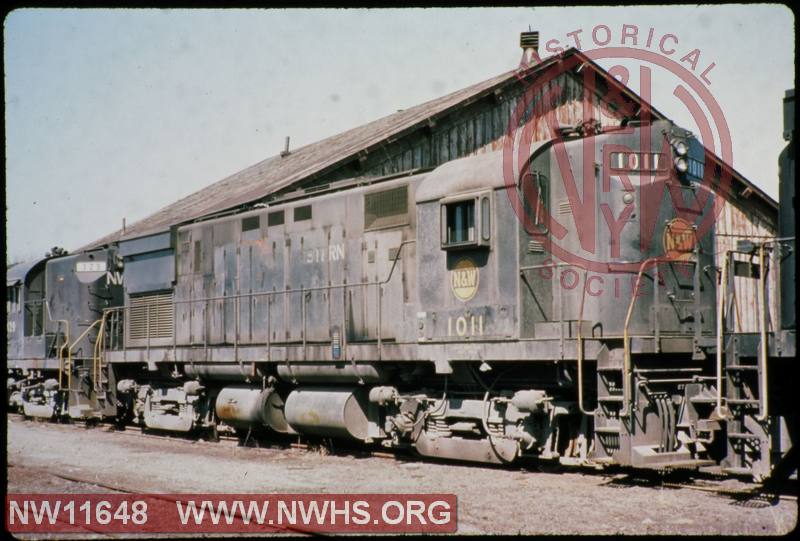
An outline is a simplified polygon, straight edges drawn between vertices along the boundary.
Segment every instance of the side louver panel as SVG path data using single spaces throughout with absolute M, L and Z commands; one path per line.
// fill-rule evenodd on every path
M 134 346 L 139 342 L 150 340 L 169 339 L 173 338 L 174 318 L 173 296 L 171 292 L 156 294 L 131 296 L 128 310 L 126 316 L 126 336 L 129 343 Z

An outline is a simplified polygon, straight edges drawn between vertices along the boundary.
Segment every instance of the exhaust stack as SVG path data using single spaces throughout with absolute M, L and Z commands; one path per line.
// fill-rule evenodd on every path
M 532 66 L 537 64 L 541 61 L 538 53 L 539 41 L 539 31 L 529 31 L 520 33 L 520 46 L 523 51 L 523 56 L 521 64 L 527 66 Z

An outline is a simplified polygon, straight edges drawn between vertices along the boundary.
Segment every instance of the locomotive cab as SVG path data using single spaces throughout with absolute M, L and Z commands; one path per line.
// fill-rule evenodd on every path
M 102 330 L 99 325 L 105 309 L 121 303 L 121 274 L 112 272 L 114 263 L 113 250 L 103 250 L 40 260 L 32 263 L 12 266 L 7 273 L 7 333 L 10 406 L 22 410 L 27 416 L 48 418 L 68 414 L 76 418 L 113 413 L 97 405 L 95 388 L 99 386 L 97 339 Z
M 43 360 L 46 355 L 45 311 L 44 300 L 45 296 L 44 275 L 46 258 L 32 262 L 20 263 L 9 268 L 7 274 L 7 348 L 9 369 L 23 370 L 22 360 Z
M 487 408 L 507 426 L 500 433 L 527 443 L 528 452 L 543 458 L 578 459 L 589 455 L 621 463 L 654 467 L 677 463 L 700 464 L 706 455 L 707 433 L 719 429 L 704 404 L 716 391 L 703 374 L 711 366 L 710 347 L 714 343 L 717 272 L 715 268 L 713 215 L 717 196 L 703 184 L 705 149 L 687 132 L 665 121 L 614 129 L 587 137 L 557 139 L 531 144 L 529 158 L 518 164 L 508 151 L 489 152 L 446 163 L 427 175 L 417 189 L 419 309 L 417 330 L 420 356 L 433 359 L 439 373 L 468 388 L 487 391 L 475 408 Z M 543 419 L 531 412 L 513 428 L 507 425 L 521 414 L 503 401 L 537 395 Z M 594 429 L 586 430 L 586 417 L 594 417 Z

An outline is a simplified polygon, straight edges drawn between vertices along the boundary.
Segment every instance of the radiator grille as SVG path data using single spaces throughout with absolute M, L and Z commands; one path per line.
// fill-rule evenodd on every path
M 374 229 L 402 225 L 408 223 L 408 198 L 407 185 L 368 194 L 364 195 L 364 229 Z
M 173 302 L 172 292 L 159 294 L 131 296 L 128 313 L 126 318 L 127 328 L 127 335 L 129 340 L 137 340 L 167 338 L 172 338 L 174 317 Z

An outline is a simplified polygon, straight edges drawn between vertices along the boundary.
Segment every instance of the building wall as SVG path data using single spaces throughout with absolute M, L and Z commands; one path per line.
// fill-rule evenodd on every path
M 716 259 L 718 268 L 722 268 L 726 250 L 736 249 L 738 241 L 743 240 L 759 241 L 776 235 L 775 220 L 758 212 L 748 204 L 748 200 L 736 198 L 725 203 L 717 222 Z M 735 304 L 728 313 L 727 318 L 729 325 L 733 324 L 736 331 L 743 332 L 757 332 L 759 328 L 758 277 L 734 276 Z M 769 312 L 770 330 L 777 330 L 778 320 L 777 262 L 771 260 L 769 266 L 768 278 Z M 742 272 L 748 272 L 748 261 L 758 265 L 758 255 L 751 256 L 743 254 L 734 254 L 734 260 L 744 264 L 738 265 Z
M 317 185 L 359 176 L 382 176 L 420 168 L 432 168 L 452 160 L 473 154 L 502 148 L 504 134 L 508 132 L 512 115 L 520 117 L 518 125 L 523 126 L 530 118 L 531 106 L 526 115 L 514 114 L 520 99 L 529 86 L 515 83 L 500 92 L 496 92 L 467 105 L 443 118 L 431 121 L 428 125 L 406 136 L 387 141 L 384 146 L 315 180 L 309 185 Z M 583 121 L 583 84 L 579 77 L 568 72 L 558 76 L 536 92 L 532 104 L 543 103 L 542 92 L 553 92 L 558 88 L 558 98 L 546 104 L 546 110 L 553 110 L 556 118 L 561 125 L 573 125 Z M 598 84 L 592 103 L 593 112 L 586 116 L 593 118 L 603 126 L 617 126 L 622 118 L 606 100 L 607 94 Z M 544 119 L 539 118 L 533 129 L 533 141 L 549 139 L 551 135 Z

